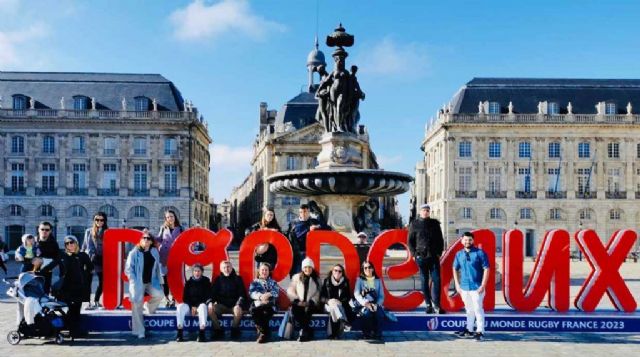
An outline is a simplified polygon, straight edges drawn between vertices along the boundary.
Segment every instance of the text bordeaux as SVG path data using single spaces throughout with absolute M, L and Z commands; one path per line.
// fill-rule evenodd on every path
M 514 310 L 525 312 L 535 310 L 548 295 L 548 306 L 562 313 L 570 308 L 570 235 L 565 229 L 546 232 L 528 282 L 523 284 L 524 239 L 521 230 L 508 230 L 503 236 L 504 253 L 502 259 L 503 292 L 505 300 Z M 636 311 L 637 304 L 620 273 L 619 268 L 633 247 L 637 237 L 635 230 L 626 229 L 615 232 L 605 246 L 593 230 L 581 230 L 573 236 L 592 270 L 573 302 L 576 308 L 583 311 L 594 311 L 606 293 L 617 310 L 628 312 Z M 227 248 L 232 239 L 232 233 L 225 228 L 217 233 L 201 228 L 192 228 L 182 233 L 175 241 L 168 258 L 168 278 L 173 296 L 181 302 L 185 278 L 185 267 L 197 263 L 213 266 L 212 279 L 219 274 L 219 262 L 228 259 Z M 417 273 L 418 267 L 410 255 L 403 263 L 383 268 L 383 260 L 387 249 L 396 243 L 407 247 L 407 230 L 396 229 L 383 232 L 376 238 L 369 251 L 368 258 L 380 273 L 385 269 L 386 278 L 381 276 L 385 293 L 385 306 L 392 310 L 403 311 L 416 309 L 423 301 L 423 294 L 419 291 L 411 291 L 400 296 L 391 294 L 385 287 L 384 279 L 405 279 Z M 129 229 L 108 229 L 104 238 L 104 307 L 112 310 L 121 305 L 130 306 L 128 299 L 124 297 L 126 277 L 123 273 L 125 252 L 124 243 L 138 243 L 143 232 Z M 239 272 L 247 287 L 254 276 L 254 251 L 257 245 L 267 243 L 274 245 L 277 251 L 278 259 L 272 275 L 277 282 L 283 279 L 289 274 L 293 259 L 292 249 L 286 237 L 278 232 L 268 231 L 257 231 L 250 234 L 244 239 L 239 252 Z M 306 253 L 319 266 L 321 244 L 327 244 L 338 248 L 343 253 L 347 277 L 353 282 L 358 277 L 360 263 L 357 252 L 353 245 L 345 236 L 333 231 L 311 231 L 308 236 Z M 463 248 L 459 240 L 448 248 L 441 258 L 442 290 L 442 307 L 447 311 L 460 311 L 463 307 L 463 302 L 458 294 L 448 295 L 449 287 L 453 278 L 452 266 L 455 254 Z M 488 254 L 490 262 L 495 262 L 495 237 L 492 231 L 485 229 L 473 231 L 476 244 Z M 495 264 L 491 264 L 487 292 L 495 291 Z M 495 294 L 487 294 L 484 301 L 485 310 L 493 311 L 495 306 Z M 202 242 L 206 246 L 202 252 L 194 252 L 190 249 L 194 242 Z M 283 293 L 279 302 L 283 309 L 289 304 Z

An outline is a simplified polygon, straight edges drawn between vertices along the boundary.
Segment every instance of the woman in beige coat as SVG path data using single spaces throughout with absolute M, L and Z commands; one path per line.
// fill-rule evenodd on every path
M 303 260 L 301 267 L 303 271 L 293 276 L 290 285 L 287 290 L 287 295 L 291 302 L 291 313 L 293 320 L 294 328 L 300 331 L 298 341 L 303 342 L 313 340 L 313 332 L 310 326 L 311 318 L 313 313 L 319 310 L 319 301 L 321 288 L 317 272 L 315 271 L 313 261 L 308 257 Z

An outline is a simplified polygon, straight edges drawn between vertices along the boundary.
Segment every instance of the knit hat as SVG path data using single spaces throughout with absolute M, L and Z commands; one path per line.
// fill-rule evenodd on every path
M 427 204 L 422 204 L 420 207 L 420 209 L 430 209 L 430 206 Z
M 301 268 L 303 269 L 308 266 L 314 269 L 316 269 L 315 268 L 313 260 L 308 257 L 307 257 L 302 261 Z

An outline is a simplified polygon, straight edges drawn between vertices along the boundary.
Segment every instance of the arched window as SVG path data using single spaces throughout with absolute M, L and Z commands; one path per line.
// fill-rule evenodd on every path
M 148 111 L 149 109 L 150 103 L 149 98 L 142 96 L 134 97 L 135 111 Z
M 50 217 L 54 216 L 54 210 L 53 206 L 45 204 L 40 207 L 40 212 L 41 216 L 46 217 Z
M 9 212 L 10 216 L 23 216 L 24 212 L 24 210 L 22 206 L 13 204 L 15 205 L 9 205 Z
M 506 219 L 506 216 L 505 211 L 499 208 L 491 208 L 490 212 L 489 213 L 489 219 L 494 220 L 501 220 Z
M 26 110 L 27 108 L 27 97 L 23 95 L 14 95 L 13 98 L 13 109 L 16 110 Z
M 89 98 L 85 96 L 79 95 L 73 97 L 73 101 L 74 105 L 73 109 L 76 110 L 87 110 L 89 106 Z
M 620 220 L 622 217 L 622 210 L 618 209 L 611 209 L 609 215 L 610 220 Z
M 532 209 L 527 207 L 528 208 L 524 208 L 520 209 L 520 219 L 525 220 L 529 220 L 534 218 L 533 210 Z
M 117 219 L 118 217 L 118 212 L 116 208 L 112 205 L 105 205 L 101 207 L 100 207 L 99 211 L 106 213 L 107 217 Z
M 147 208 L 143 206 L 135 206 L 131 209 L 130 213 L 130 217 L 133 218 L 146 218 L 149 216 Z
M 586 208 L 579 211 L 579 216 L 580 220 L 590 221 L 591 220 L 595 217 L 595 215 L 594 211 L 588 208 Z
M 69 208 L 69 212 L 71 217 L 85 217 L 87 216 L 87 212 L 85 208 L 82 206 L 78 205 L 74 205 Z
M 549 220 L 556 221 L 563 220 L 563 216 L 562 211 L 560 208 L 554 208 L 549 210 Z

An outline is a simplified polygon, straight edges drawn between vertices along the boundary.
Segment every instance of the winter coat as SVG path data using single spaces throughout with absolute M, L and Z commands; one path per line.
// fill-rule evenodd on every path
M 55 238 L 51 234 L 46 241 L 42 240 L 38 240 L 37 243 L 41 253 L 41 257 L 51 259 L 55 262 L 60 258 L 60 249 L 58 244 Z
M 408 243 L 411 254 L 415 257 L 438 257 L 442 255 L 444 244 L 443 236 L 439 221 L 435 219 L 429 218 L 425 219 L 419 218 L 413 221 L 410 226 L 408 236 Z
M 169 252 L 175 240 L 184 230 L 182 226 L 177 226 L 171 231 L 163 225 L 159 230 L 159 232 L 156 241 L 159 245 L 160 264 L 164 267 L 168 266 L 167 265 Z M 163 275 L 166 275 L 166 269 L 163 269 Z
M 255 260 L 258 264 L 261 263 L 267 263 L 270 265 L 271 269 L 275 269 L 274 268 L 277 263 L 277 253 L 276 248 L 272 244 L 268 244 L 268 248 L 267 251 L 261 254 L 256 254 L 255 256 Z
M 224 276 L 224 274 L 220 274 L 214 281 L 212 288 L 212 302 L 220 304 L 230 308 L 238 305 L 244 308 L 246 302 L 247 296 L 245 287 L 241 277 L 236 274 L 235 270 L 232 270 L 229 276 Z
M 82 252 L 72 254 L 64 253 L 58 263 L 60 270 L 60 279 L 55 283 L 53 288 L 54 294 L 59 300 L 67 302 L 86 302 L 90 301 L 91 282 L 91 275 L 93 270 L 93 266 L 87 254 Z M 49 270 L 53 268 L 53 265 L 44 269 Z
M 103 242 L 98 243 L 97 238 L 93 236 L 91 227 L 85 231 L 84 239 L 82 246 L 81 251 L 85 252 L 90 257 L 91 261 L 94 265 L 95 271 L 97 273 L 101 273 L 103 264 L 102 258 L 103 254 L 102 250 L 103 246 Z M 106 230 L 103 230 L 102 235 L 103 237 Z
M 208 304 L 211 300 L 211 283 L 209 278 L 205 276 L 201 276 L 197 281 L 193 276 L 186 281 L 183 292 L 183 302 L 191 307 L 197 307 L 201 304 Z
M 261 296 L 266 293 L 271 293 L 271 297 L 268 302 L 274 306 L 276 305 L 277 298 L 279 294 L 280 287 L 278 285 L 276 281 L 269 277 L 263 280 L 258 278 L 253 280 L 250 285 L 249 290 L 249 294 L 253 302 L 254 306 L 261 306 L 262 302 L 260 299 Z
M 288 237 L 292 246 L 294 253 L 299 252 L 306 252 L 306 241 L 307 235 L 310 231 L 310 226 L 320 225 L 319 221 L 311 217 L 305 221 L 297 220 L 292 223 L 289 228 Z
M 343 277 L 341 282 L 337 285 L 334 285 L 331 281 L 332 277 L 330 276 L 324 280 L 321 290 L 320 297 L 321 302 L 325 303 L 331 299 L 336 299 L 340 301 L 343 306 L 347 306 L 347 305 L 351 298 L 351 293 L 349 281 L 346 277 Z
M 24 272 L 32 270 L 33 266 L 31 262 L 32 259 L 41 255 L 41 253 L 37 245 L 32 246 L 34 257 L 32 258 L 26 258 L 25 256 L 27 252 L 26 246 L 22 245 L 15 250 L 15 260 L 22 262 L 21 272 Z
M 129 280 L 129 298 L 134 303 L 140 303 L 143 301 L 144 293 L 143 273 L 144 265 L 144 252 L 137 246 L 130 251 L 126 260 L 125 269 L 125 273 Z M 158 250 L 154 247 L 150 247 L 151 254 L 155 260 L 152 270 L 151 284 L 153 288 L 162 291 L 161 277 L 160 258 Z
M 360 305 L 364 306 L 366 302 L 370 302 L 378 305 L 382 305 L 384 301 L 384 292 L 382 288 L 381 282 L 379 278 L 374 279 L 374 287 L 372 290 L 367 284 L 366 279 L 358 277 L 356 281 L 354 292 L 354 297 Z
M 301 301 L 307 302 L 313 305 L 318 305 L 320 298 L 320 285 L 316 278 L 309 277 L 308 289 L 305 300 L 305 288 L 303 278 L 304 273 L 300 272 L 302 273 L 295 274 L 292 278 L 289 286 L 287 290 L 287 295 L 289 299 L 294 305 Z

